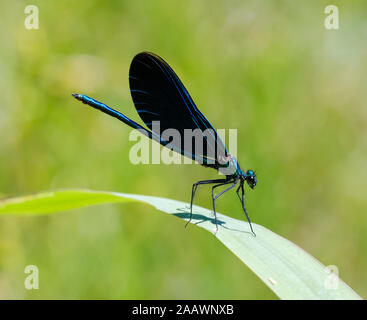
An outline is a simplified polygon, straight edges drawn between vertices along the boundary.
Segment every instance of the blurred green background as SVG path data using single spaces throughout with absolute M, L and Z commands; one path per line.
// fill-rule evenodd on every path
M 136 53 L 147 50 L 161 55 L 178 74 L 200 109 L 217 128 L 238 128 L 238 158 L 242 167 L 256 169 L 259 183 L 255 191 L 247 189 L 247 205 L 252 220 L 295 242 L 326 265 L 337 265 L 342 279 L 363 297 L 367 297 L 367 196 L 367 117 L 366 102 L 367 38 L 366 1 L 332 1 L 340 10 L 340 30 L 331 31 L 324 29 L 325 7 L 330 1 L 271 1 L 265 0 L 235 1 L 34 1 L 6 1 L 0 3 L 0 137 L 0 197 L 7 197 L 60 188 L 86 188 L 144 194 L 189 201 L 192 182 L 218 177 L 215 171 L 196 165 L 132 165 L 129 161 L 129 127 L 75 101 L 71 96 L 72 91 L 87 94 L 116 108 L 140 123 L 129 93 L 128 78 L 129 64 Z M 54 299 L 58 298 L 159 299 L 272 299 L 277 298 L 252 272 L 210 234 L 193 226 L 185 230 L 183 221 L 160 213 L 146 205 L 133 203 L 124 205 L 108 205 L 41 217 L 0 217 L 0 298 Z M 235 218 L 245 219 L 234 191 L 218 200 L 218 210 Z M 28 291 L 24 287 L 24 267 L 31 264 L 37 265 L 40 273 L 40 289 Z M 24 27 L 25 5 L 37 5 L 39 10 L 39 30 L 28 30 Z M 196 204 L 211 208 L 210 187 L 203 187 L 198 193 Z

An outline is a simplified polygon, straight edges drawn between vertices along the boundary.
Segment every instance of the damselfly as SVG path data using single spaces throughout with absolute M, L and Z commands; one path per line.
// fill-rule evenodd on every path
M 193 202 L 198 185 L 212 184 L 212 200 L 217 232 L 218 224 L 216 213 L 216 200 L 227 191 L 237 186 L 237 194 L 250 226 L 251 231 L 255 236 L 245 205 L 244 181 L 253 189 L 257 183 L 256 173 L 252 170 L 243 171 L 235 158 L 229 154 L 222 140 L 215 129 L 197 107 L 177 75 L 163 59 L 152 53 L 144 52 L 136 55 L 131 64 L 129 74 L 130 90 L 135 107 L 140 117 L 148 128 L 145 128 L 127 117 L 121 113 L 94 99 L 85 95 L 73 94 L 76 99 L 114 117 L 168 148 L 194 160 L 206 167 L 213 168 L 224 174 L 225 178 L 200 181 L 193 184 L 192 189 L 190 211 L 190 218 L 186 225 L 191 221 Z M 187 129 L 199 131 L 203 134 L 203 146 L 198 150 L 195 145 L 162 139 L 161 132 L 172 128 L 179 131 L 183 138 Z M 230 185 L 224 190 L 215 196 L 215 189 L 226 185 Z M 160 131 L 155 131 L 153 123 L 159 121 Z

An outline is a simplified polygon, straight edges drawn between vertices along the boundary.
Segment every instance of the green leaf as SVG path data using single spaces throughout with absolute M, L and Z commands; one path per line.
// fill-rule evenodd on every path
M 214 236 L 228 248 L 259 277 L 262 281 L 282 299 L 360 299 L 362 298 L 339 278 L 337 288 L 327 285 L 327 279 L 330 275 L 322 264 L 298 246 L 260 225 L 253 224 L 256 237 L 251 234 L 248 223 L 217 213 L 219 229 Z M 187 221 L 189 217 L 189 204 L 169 199 L 140 195 L 84 190 L 62 190 L 22 197 L 0 200 L 0 215 L 27 215 L 42 214 L 84 207 L 99 204 L 116 202 L 139 201 L 152 205 L 159 210 Z M 198 206 L 194 206 L 192 223 L 214 234 L 215 230 L 215 222 L 212 211 Z

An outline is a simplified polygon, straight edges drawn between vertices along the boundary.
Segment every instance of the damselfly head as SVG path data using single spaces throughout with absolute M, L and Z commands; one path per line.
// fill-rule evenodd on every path
M 257 183 L 257 178 L 255 172 L 251 170 L 247 170 L 244 176 L 244 178 L 250 187 L 250 189 L 251 187 L 253 190 Z

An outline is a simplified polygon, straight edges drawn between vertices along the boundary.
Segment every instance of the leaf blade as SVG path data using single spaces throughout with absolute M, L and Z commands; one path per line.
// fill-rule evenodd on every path
M 219 228 L 216 237 L 256 274 L 272 291 L 282 299 L 362 299 L 349 286 L 339 279 L 337 289 L 327 289 L 325 282 L 327 274 L 325 267 L 317 260 L 302 249 L 288 240 L 257 224 L 252 223 L 257 236 L 253 238 L 247 222 L 239 220 L 217 213 Z M 0 200 L 0 215 L 36 215 L 62 211 L 100 204 L 134 201 L 139 201 L 152 205 L 157 209 L 187 221 L 189 217 L 189 204 L 174 200 L 149 196 L 100 191 L 78 189 L 76 190 L 62 190 L 51 192 L 47 192 L 29 196 Z M 192 223 L 214 234 L 215 221 L 210 210 L 198 206 L 194 206 Z

